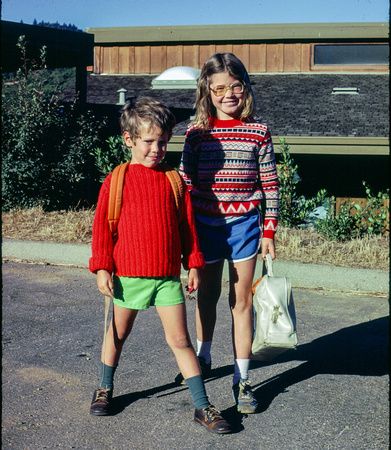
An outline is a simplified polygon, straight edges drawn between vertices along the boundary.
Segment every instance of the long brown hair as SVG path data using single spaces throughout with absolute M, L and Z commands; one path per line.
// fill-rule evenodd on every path
M 254 119 L 256 106 L 254 94 L 252 90 L 248 73 L 243 63 L 232 53 L 216 53 L 209 58 L 205 63 L 202 69 L 198 82 L 195 108 L 196 106 L 196 115 L 192 124 L 202 129 L 207 129 L 209 126 L 209 117 L 214 116 L 216 112 L 211 100 L 210 81 L 211 76 L 218 73 L 226 72 L 231 76 L 243 83 L 245 87 L 244 91 L 243 108 L 238 119 L 244 122 Z

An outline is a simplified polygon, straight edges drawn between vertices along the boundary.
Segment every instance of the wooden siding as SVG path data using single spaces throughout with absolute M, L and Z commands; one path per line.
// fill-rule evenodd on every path
M 94 55 L 94 73 L 99 74 L 159 74 L 170 67 L 181 66 L 187 66 L 197 68 L 202 68 L 203 63 L 213 54 L 217 52 L 232 52 L 241 60 L 251 73 L 280 72 L 308 72 L 310 68 L 310 59 L 311 55 L 307 44 L 221 44 L 199 45 L 179 45 L 111 46 L 95 46 Z
M 99 74 L 159 74 L 169 68 L 177 66 L 187 66 L 197 68 L 202 68 L 203 63 L 213 54 L 217 52 L 232 52 L 241 60 L 248 69 L 249 73 L 304 73 L 314 71 L 325 71 L 329 72 L 340 71 L 388 71 L 388 66 L 313 66 L 313 43 L 245 43 L 243 44 L 221 44 L 167 45 L 105 46 L 96 45 L 94 52 L 94 73 Z

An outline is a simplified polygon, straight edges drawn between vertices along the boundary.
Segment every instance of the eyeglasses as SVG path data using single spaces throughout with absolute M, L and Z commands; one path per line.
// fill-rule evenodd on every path
M 243 93 L 244 89 L 244 85 L 239 82 L 235 82 L 237 83 L 234 83 L 229 86 L 221 85 L 217 86 L 214 88 L 210 88 L 210 90 L 214 93 L 216 97 L 220 97 L 224 96 L 227 92 L 229 89 L 234 94 L 238 94 Z

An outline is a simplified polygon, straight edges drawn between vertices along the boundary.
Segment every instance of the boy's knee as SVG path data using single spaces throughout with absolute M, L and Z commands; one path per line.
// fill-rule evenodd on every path
M 171 349 L 184 349 L 192 347 L 192 345 L 189 338 L 185 335 L 175 335 L 177 336 L 167 337 L 167 342 Z
M 114 341 L 120 344 L 123 344 L 127 338 L 129 336 L 130 332 L 129 330 L 120 330 L 116 329 L 114 333 Z

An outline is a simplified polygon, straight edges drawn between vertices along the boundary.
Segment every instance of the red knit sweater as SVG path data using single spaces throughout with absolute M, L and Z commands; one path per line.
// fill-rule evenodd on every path
M 92 256 L 89 262 L 89 268 L 94 273 L 101 269 L 113 272 L 118 276 L 135 277 L 150 277 L 179 276 L 181 269 L 181 255 L 183 255 L 183 265 L 186 270 L 190 268 L 203 268 L 205 264 L 203 255 L 200 251 L 189 193 L 186 188 L 184 197 L 185 211 L 183 222 L 179 225 L 176 213 L 175 198 L 170 182 L 159 166 L 151 169 L 139 164 L 131 164 L 126 172 L 123 193 L 123 201 L 120 218 L 118 225 L 118 239 L 114 246 L 108 223 L 108 207 L 111 173 L 106 179 L 101 187 L 93 226 L 92 247 Z

